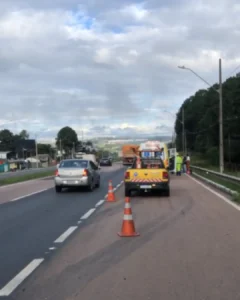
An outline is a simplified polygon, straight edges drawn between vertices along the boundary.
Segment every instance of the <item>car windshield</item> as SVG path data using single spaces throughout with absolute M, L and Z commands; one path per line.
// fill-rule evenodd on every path
M 81 168 L 83 169 L 88 167 L 88 161 L 84 160 L 65 160 L 67 161 L 62 161 L 59 167 L 62 168 Z

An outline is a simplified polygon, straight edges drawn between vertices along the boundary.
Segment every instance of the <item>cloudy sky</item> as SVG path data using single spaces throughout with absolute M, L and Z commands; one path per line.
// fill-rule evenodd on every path
M 146 2 L 122 0 L 90 0 L 86 1 L 72 0 L 7 0 L 0 3 L 0 129 L 7 128 L 16 131 L 25 128 L 33 135 L 38 134 L 40 139 L 55 137 L 57 131 L 64 126 L 72 126 L 81 137 L 83 131 L 85 137 L 94 136 L 132 134 L 141 132 L 168 135 L 172 134 L 175 114 L 183 101 L 197 90 L 207 86 L 189 71 L 178 69 L 177 65 L 184 65 L 194 70 L 212 84 L 218 80 L 218 58 L 223 57 L 223 79 L 235 74 L 234 70 L 240 65 L 240 4 L 238 0 L 150 0 Z

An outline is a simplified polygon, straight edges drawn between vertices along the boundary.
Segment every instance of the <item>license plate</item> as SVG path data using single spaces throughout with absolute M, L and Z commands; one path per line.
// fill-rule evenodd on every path
M 71 180 L 69 181 L 64 181 L 64 184 L 72 185 L 73 184 L 77 184 L 80 182 Z
M 141 185 L 140 188 L 143 189 L 151 189 L 153 187 L 150 185 Z

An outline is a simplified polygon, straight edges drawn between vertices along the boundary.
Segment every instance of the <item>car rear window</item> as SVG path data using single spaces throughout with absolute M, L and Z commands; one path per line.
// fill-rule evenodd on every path
M 141 159 L 141 169 L 165 169 L 164 163 L 162 159 L 156 158 L 152 158 L 150 159 Z M 133 168 L 136 168 L 136 158 L 133 163 Z
M 84 160 L 69 160 L 65 161 L 62 161 L 59 167 L 60 168 L 87 168 L 88 166 L 88 161 Z

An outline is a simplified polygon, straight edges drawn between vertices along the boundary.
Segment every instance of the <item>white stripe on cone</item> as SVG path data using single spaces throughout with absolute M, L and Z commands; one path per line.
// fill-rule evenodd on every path
M 123 220 L 127 221 L 132 220 L 133 220 L 133 219 L 132 215 L 124 215 Z
M 128 208 L 126 209 L 131 208 L 131 204 L 129 203 L 125 203 L 125 208 Z

